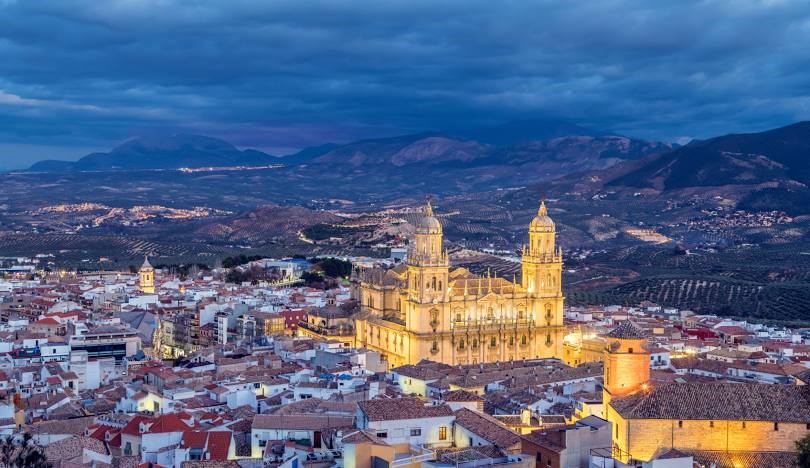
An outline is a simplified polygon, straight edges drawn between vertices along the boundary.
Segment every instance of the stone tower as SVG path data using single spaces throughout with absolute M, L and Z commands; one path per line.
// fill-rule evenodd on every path
M 562 288 L 562 251 L 556 245 L 556 227 L 554 221 L 549 217 L 545 203 L 541 202 L 537 214 L 532 220 L 529 227 L 529 242 L 523 249 L 521 263 L 521 285 L 527 296 L 529 305 L 530 319 L 534 321 L 535 326 L 541 327 L 544 332 L 536 341 L 536 355 L 542 357 L 562 356 L 562 339 L 564 335 L 563 313 L 564 299 Z
M 642 390 L 650 378 L 650 353 L 644 348 L 645 338 L 643 331 L 628 320 L 622 322 L 606 335 L 607 342 L 604 359 L 604 379 L 603 402 L 605 406 L 605 414 L 607 415 L 607 406 L 612 398 L 626 396 Z
M 408 272 L 408 280 L 407 295 L 409 300 L 418 303 L 430 303 L 441 302 L 446 299 L 446 289 L 448 285 L 449 267 L 449 260 L 447 252 L 443 247 L 443 233 L 441 224 L 434 215 L 430 199 L 428 199 L 422 216 L 416 224 L 415 236 L 410 246 L 407 258 Z
M 145 294 L 155 294 L 155 271 L 146 256 L 144 262 L 139 271 L 139 290 Z

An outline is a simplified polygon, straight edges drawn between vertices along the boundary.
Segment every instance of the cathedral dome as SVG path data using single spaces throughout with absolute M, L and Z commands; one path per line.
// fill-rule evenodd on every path
M 553 231 L 555 228 L 555 224 L 553 220 L 548 216 L 546 207 L 544 201 L 542 201 L 537 214 L 531 222 L 530 227 L 530 231 L 536 231 L 544 232 Z
M 429 200 L 425 208 L 423 216 L 416 222 L 416 234 L 442 234 L 442 228 L 441 224 L 433 214 L 432 206 Z

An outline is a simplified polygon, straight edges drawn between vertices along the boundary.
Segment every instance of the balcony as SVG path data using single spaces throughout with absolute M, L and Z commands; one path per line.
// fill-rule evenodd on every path
M 504 330 L 519 328 L 533 328 L 535 325 L 535 321 L 531 319 L 503 318 L 493 318 L 492 319 L 464 320 L 451 322 L 451 330 L 485 330 L 489 331 Z

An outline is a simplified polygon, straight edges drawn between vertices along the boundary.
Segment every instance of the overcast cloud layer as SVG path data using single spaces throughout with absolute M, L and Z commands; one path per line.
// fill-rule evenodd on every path
M 650 139 L 672 140 L 770 128 L 810 117 L 810 3 L 802 1 L 600 1 L 596 2 L 391 0 L 370 2 L 329 1 L 167 0 L 70 1 L 0 0 L 0 167 L 15 167 L 45 158 L 74 159 L 93 149 L 105 150 L 122 139 L 143 134 L 194 132 L 221 137 L 241 146 L 281 153 L 308 145 L 425 130 L 458 128 L 532 117 L 560 117 L 585 125 Z

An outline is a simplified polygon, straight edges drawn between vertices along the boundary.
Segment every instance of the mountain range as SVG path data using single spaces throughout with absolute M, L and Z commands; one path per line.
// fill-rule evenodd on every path
M 107 153 L 92 153 L 74 162 L 50 160 L 37 162 L 28 169 L 37 172 L 84 171 L 133 170 L 156 169 L 175 169 L 183 167 L 199 167 L 245 165 L 261 165 L 277 163 L 277 158 L 257 150 L 240 150 L 231 144 L 220 139 L 205 136 L 181 134 L 167 137 L 142 137 L 130 139 Z
M 255 150 L 240 150 L 226 141 L 206 136 L 181 134 L 168 137 L 133 138 L 108 152 L 90 154 L 75 162 L 57 161 L 42 161 L 30 166 L 29 172 L 125 171 L 151 169 L 174 169 L 185 167 L 255 166 L 280 163 L 290 167 L 299 167 L 305 173 L 328 166 L 330 175 L 350 179 L 364 172 L 383 179 L 392 176 L 425 175 L 427 171 L 452 180 L 478 176 L 483 172 L 500 177 L 502 182 L 511 184 L 527 174 L 535 174 L 544 180 L 577 171 L 605 168 L 622 161 L 670 151 L 672 146 L 664 143 L 650 142 L 592 130 L 562 121 L 532 120 L 451 132 L 433 132 L 357 141 L 341 145 L 329 143 L 304 149 L 295 154 L 278 157 Z
M 478 191 L 533 184 L 563 178 L 576 181 L 597 180 L 602 189 L 652 190 L 657 193 L 668 193 L 691 189 L 729 188 L 740 207 L 755 210 L 780 209 L 793 213 L 810 213 L 810 163 L 810 121 L 758 133 L 734 134 L 693 142 L 683 146 L 641 140 L 589 129 L 562 121 L 537 120 L 513 122 L 499 126 L 456 131 L 434 132 L 364 140 L 343 144 L 325 144 L 285 156 L 275 156 L 254 150 L 241 150 L 224 140 L 198 135 L 176 135 L 171 137 L 130 139 L 107 153 L 90 154 L 75 162 L 43 161 L 32 165 L 31 172 L 123 171 L 188 167 L 285 165 L 285 171 L 277 173 L 290 187 L 315 181 L 339 191 L 407 193 L 410 189 L 435 193 L 459 191 Z

